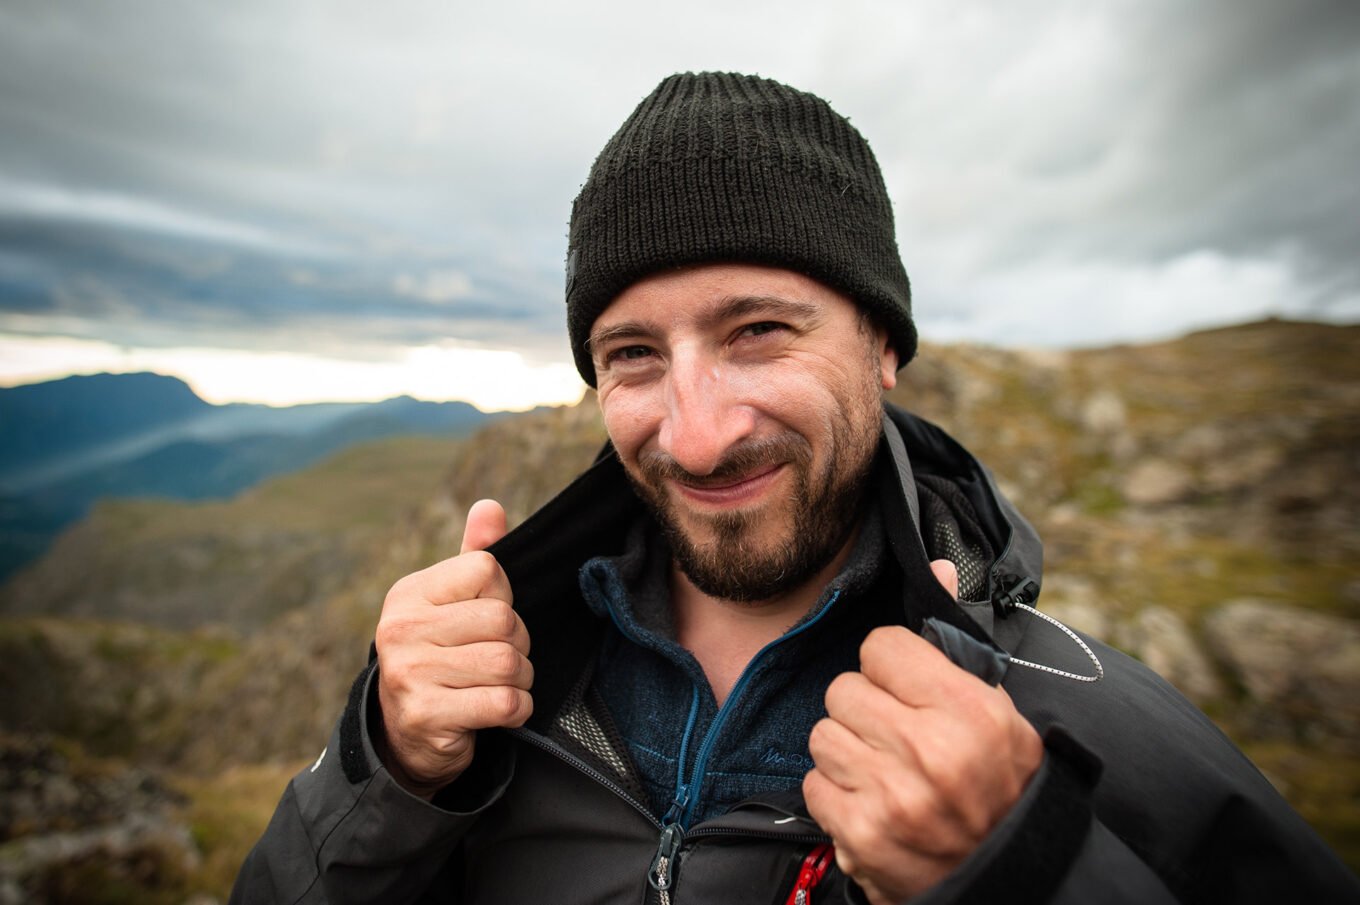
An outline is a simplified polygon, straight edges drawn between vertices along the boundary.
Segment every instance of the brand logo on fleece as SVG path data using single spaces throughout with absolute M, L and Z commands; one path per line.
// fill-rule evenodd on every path
M 813 761 L 807 754 L 783 752 L 770 745 L 760 757 L 760 763 L 765 766 L 795 768 L 806 771 L 811 769 L 815 766 Z

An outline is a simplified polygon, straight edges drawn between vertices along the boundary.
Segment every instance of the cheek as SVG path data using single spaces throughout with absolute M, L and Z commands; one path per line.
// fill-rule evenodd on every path
M 619 392 L 601 398 L 600 407 L 605 427 L 611 441 L 624 463 L 632 463 L 640 451 L 657 432 L 659 422 L 643 399 L 623 392 Z

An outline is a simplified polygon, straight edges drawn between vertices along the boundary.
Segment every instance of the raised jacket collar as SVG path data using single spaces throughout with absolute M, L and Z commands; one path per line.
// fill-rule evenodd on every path
M 629 531 L 643 511 L 611 446 L 606 445 L 593 466 L 490 549 L 506 571 L 515 595 L 514 604 L 534 641 L 531 656 L 535 669 L 535 714 L 528 727 L 541 731 L 554 716 L 573 683 L 587 665 L 598 641 L 599 622 L 583 601 L 578 586 L 578 568 L 594 556 L 623 554 Z M 990 645 L 999 636 L 990 603 L 959 606 L 938 584 L 931 572 L 920 530 L 920 508 L 914 475 L 929 474 L 949 479 L 969 498 L 994 549 L 1002 551 L 988 572 L 988 596 L 997 601 L 1015 577 L 1039 582 L 1043 551 L 1036 533 L 999 491 L 990 473 L 967 451 L 937 426 L 889 404 L 885 409 L 885 429 L 874 479 L 889 549 L 904 578 L 903 623 L 915 631 L 931 615 Z

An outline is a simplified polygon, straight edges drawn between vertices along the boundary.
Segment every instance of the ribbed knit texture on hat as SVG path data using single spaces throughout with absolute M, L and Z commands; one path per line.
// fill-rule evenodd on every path
M 910 286 L 897 249 L 891 206 L 877 162 L 860 133 L 818 97 L 760 77 L 720 73 L 685 73 L 668 77 L 635 110 L 601 152 L 573 206 L 569 235 L 566 294 L 570 340 L 578 370 L 592 387 L 597 383 L 586 341 L 595 320 L 621 291 L 642 277 L 672 267 L 708 262 L 744 262 L 779 267 L 803 273 L 851 297 L 889 331 L 902 366 L 914 356 L 918 341 L 910 310 Z

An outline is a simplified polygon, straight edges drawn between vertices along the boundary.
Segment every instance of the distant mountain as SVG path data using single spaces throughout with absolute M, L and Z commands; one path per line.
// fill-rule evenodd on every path
M 176 443 L 214 444 L 254 436 L 282 437 L 331 433 L 337 441 L 349 435 L 354 441 L 407 433 L 443 434 L 464 431 L 484 421 L 487 414 L 464 402 L 426 402 L 403 396 L 376 403 L 320 403 L 283 407 L 249 404 L 211 405 L 197 396 L 183 381 L 156 373 L 81 376 L 0 390 L 0 494 L 22 494 L 128 463 Z
M 468 432 L 490 416 L 463 402 L 434 403 L 402 396 L 377 403 L 325 403 L 282 408 L 239 404 L 216 406 L 201 400 L 179 379 L 145 373 L 76 377 L 0 391 L 0 567 L 0 581 L 41 553 L 62 528 L 83 516 L 97 499 L 113 497 L 150 497 L 184 500 L 225 499 L 271 476 L 294 471 L 359 442 L 403 435 L 454 436 Z
M 0 432 L 5 440 L 0 446 L 0 477 L 22 472 L 28 468 L 184 421 L 213 408 L 179 379 L 150 373 L 73 376 L 50 382 L 0 389 Z

